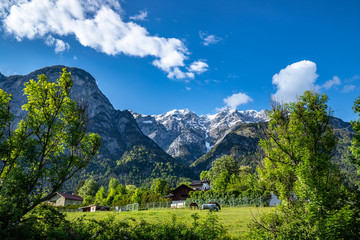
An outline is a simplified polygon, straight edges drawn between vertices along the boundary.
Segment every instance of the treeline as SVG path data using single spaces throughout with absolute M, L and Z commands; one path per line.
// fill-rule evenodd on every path
M 168 183 L 166 180 L 159 178 L 153 179 L 150 189 L 142 187 L 137 188 L 135 185 L 125 185 L 120 184 L 118 179 L 112 178 L 109 183 L 107 188 L 101 186 L 92 178 L 91 178 L 84 181 L 80 181 L 78 185 L 75 190 L 75 194 L 80 195 L 84 200 L 83 205 L 88 205 L 93 204 L 111 206 L 120 206 L 128 204 L 137 203 L 142 204 L 140 203 L 159 202 L 168 201 L 168 199 L 162 197 L 170 193 L 170 188 Z

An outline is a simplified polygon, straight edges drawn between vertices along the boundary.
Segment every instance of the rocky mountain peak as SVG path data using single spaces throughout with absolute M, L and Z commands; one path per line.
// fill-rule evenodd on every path
M 21 106 L 26 102 L 26 98 L 23 94 L 24 83 L 32 79 L 36 80 L 38 75 L 45 74 L 50 81 L 54 82 L 59 78 L 63 68 L 70 72 L 73 83 L 70 95 L 72 99 L 82 103 L 87 107 L 88 122 L 89 122 L 88 130 L 99 134 L 102 138 L 102 145 L 99 151 L 98 159 L 107 160 L 108 165 L 100 164 L 101 165 L 92 164 L 88 167 L 90 171 L 101 173 L 101 169 L 105 166 L 109 173 L 116 174 L 126 177 L 128 173 L 126 164 L 130 161 L 134 164 L 141 161 L 146 168 L 140 169 L 137 173 L 140 177 L 137 181 L 148 178 L 152 174 L 157 177 L 161 177 L 161 173 L 156 171 L 156 164 L 155 160 L 164 164 L 168 163 L 175 168 L 183 169 L 177 173 L 180 176 L 184 176 L 186 169 L 185 165 L 181 164 L 163 151 L 155 142 L 145 135 L 140 129 L 132 114 L 128 111 L 115 110 L 111 103 L 99 89 L 95 80 L 90 74 L 82 69 L 58 65 L 56 66 L 42 68 L 24 76 L 18 75 L 6 77 L 0 83 L 0 88 L 12 94 L 12 110 L 18 121 L 24 116 L 25 112 L 21 110 Z M 122 159 L 124 160 L 121 166 L 116 167 L 116 161 Z M 127 183 L 134 184 L 134 180 Z
M 169 154 L 176 158 L 182 159 L 186 162 L 191 163 L 211 149 L 211 146 L 220 140 L 236 126 L 240 124 L 268 121 L 267 110 L 262 110 L 259 112 L 255 110 L 239 111 L 235 109 L 223 108 L 218 113 L 211 115 L 198 115 L 188 109 L 175 109 L 160 115 L 144 115 L 132 112 L 133 115 L 143 133 L 152 139 Z

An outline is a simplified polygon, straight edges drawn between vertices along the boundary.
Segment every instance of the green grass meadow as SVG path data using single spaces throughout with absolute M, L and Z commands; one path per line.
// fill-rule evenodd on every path
M 129 212 L 99 212 L 89 213 L 91 212 L 84 213 L 80 212 L 66 213 L 67 219 L 72 220 L 83 216 L 87 219 L 91 219 L 101 220 L 110 215 L 114 215 L 116 219 L 123 220 L 130 218 L 133 218 L 137 220 L 144 220 L 151 223 L 168 223 L 172 221 L 172 216 L 175 215 L 177 220 L 184 222 L 190 226 L 193 222 L 191 214 L 198 213 L 200 218 L 199 220 L 204 219 L 209 210 L 172 209 L 156 209 L 154 210 L 149 210 Z M 240 237 L 249 231 L 248 225 L 254 217 L 258 217 L 263 213 L 270 211 L 275 208 L 267 207 L 241 207 L 237 208 L 231 207 L 225 207 L 219 211 L 213 213 L 218 216 L 220 221 L 228 230 L 230 235 L 234 237 Z

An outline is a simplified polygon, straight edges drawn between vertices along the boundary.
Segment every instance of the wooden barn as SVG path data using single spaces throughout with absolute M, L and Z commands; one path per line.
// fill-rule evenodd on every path
M 94 205 L 91 205 L 79 208 L 80 210 L 81 208 L 82 212 L 89 212 L 104 211 L 110 211 L 110 207 L 106 206 L 102 206 L 96 205 L 92 204 Z
M 171 191 L 169 195 L 163 197 L 166 198 L 170 198 L 172 202 L 173 201 L 184 201 L 191 196 L 189 195 L 190 191 L 194 191 L 193 188 L 190 187 L 184 184 L 181 185 Z

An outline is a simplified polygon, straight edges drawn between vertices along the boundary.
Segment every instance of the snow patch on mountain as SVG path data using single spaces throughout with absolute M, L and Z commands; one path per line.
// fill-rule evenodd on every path
M 187 109 L 177 109 L 158 115 L 145 115 L 133 112 L 132 113 L 143 133 L 153 140 L 169 154 L 175 157 L 181 157 L 190 162 L 194 161 L 207 152 L 234 127 L 246 123 L 254 123 L 268 121 L 268 110 L 263 110 L 259 111 L 253 110 L 239 111 L 235 109 L 223 108 L 217 114 L 199 115 Z

